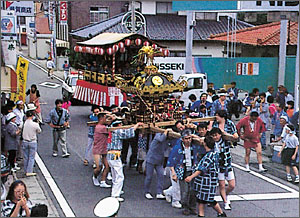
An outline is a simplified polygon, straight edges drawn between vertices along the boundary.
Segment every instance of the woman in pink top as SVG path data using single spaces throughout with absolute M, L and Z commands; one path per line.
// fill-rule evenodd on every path
M 62 108 L 66 109 L 69 113 L 70 112 L 69 109 L 69 108 L 71 105 L 71 101 L 69 101 L 67 97 L 63 97 L 63 101 Z

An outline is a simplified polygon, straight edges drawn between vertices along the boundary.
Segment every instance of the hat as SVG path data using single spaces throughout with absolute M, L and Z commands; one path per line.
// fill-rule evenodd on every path
M 120 206 L 120 202 L 114 197 L 106 197 L 98 202 L 96 206 L 94 208 L 94 214 L 98 217 L 110 217 L 115 216 L 118 212 Z
M 8 121 L 9 121 L 16 117 L 16 114 L 12 112 L 11 112 L 7 114 L 6 119 Z
M 123 122 L 120 120 L 116 120 L 110 124 L 112 125 L 110 126 L 114 126 L 115 124 L 119 124 Z
M 16 103 L 16 105 L 21 104 L 23 104 L 23 101 L 22 100 L 18 100 Z
M 283 116 L 280 117 L 280 119 L 284 119 L 287 123 L 289 120 L 289 118 L 288 117 L 283 115 Z
M 37 107 L 32 103 L 29 103 L 27 106 L 26 112 L 27 111 L 32 111 L 36 110 Z

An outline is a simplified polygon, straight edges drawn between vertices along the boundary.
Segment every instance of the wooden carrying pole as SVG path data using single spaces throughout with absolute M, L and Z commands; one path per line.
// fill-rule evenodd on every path
M 173 126 L 177 122 L 175 119 L 174 121 L 170 121 L 160 122 L 155 123 L 143 124 L 144 125 L 137 128 L 141 129 L 153 127 Z M 190 123 L 197 122 L 214 121 L 215 119 L 214 115 L 213 117 L 198 118 L 190 119 Z M 133 125 L 127 125 L 118 127 L 114 127 L 108 128 L 108 131 L 113 131 L 119 129 L 127 129 L 132 127 L 136 124 L 131 124 Z M 188 123 L 188 120 L 183 120 L 183 121 L 185 124 Z

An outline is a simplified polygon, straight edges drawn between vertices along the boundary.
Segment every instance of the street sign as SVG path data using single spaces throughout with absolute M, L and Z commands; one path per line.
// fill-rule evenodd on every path
M 200 10 L 206 11 L 227 10 L 237 10 L 237 1 L 173 1 L 172 4 L 172 10 L 175 11 L 180 11 L 191 10 L 195 11 L 195 10 L 199 11 Z
M 1 40 L 17 40 L 16 23 L 16 19 L 15 12 L 11 11 L 1 10 L 1 34 Z

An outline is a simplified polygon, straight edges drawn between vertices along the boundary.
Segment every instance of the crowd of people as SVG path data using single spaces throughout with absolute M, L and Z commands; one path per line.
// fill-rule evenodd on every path
M 155 198 L 149 189 L 156 171 L 156 199 L 164 199 L 171 203 L 172 207 L 182 209 L 183 215 L 193 215 L 204 216 L 204 209 L 207 204 L 217 211 L 217 217 L 227 217 L 223 210 L 231 210 L 230 192 L 234 190 L 236 184 L 232 160 L 231 151 L 236 145 L 238 140 L 242 138 L 245 151 L 245 168 L 247 172 L 251 171 L 249 164 L 251 149 L 255 149 L 258 163 L 258 171 L 262 173 L 267 171 L 262 162 L 262 150 L 280 143 L 282 147 L 278 155 L 282 157 L 282 163 L 286 166 L 287 180 L 299 183 L 299 177 L 296 158 L 298 154 L 299 141 L 297 137 L 299 130 L 298 118 L 299 112 L 295 111 L 292 97 L 283 86 L 278 87 L 279 91 L 275 94 L 274 89 L 271 85 L 266 93 L 262 92 L 255 88 L 244 101 L 240 102 L 235 82 L 231 82 L 233 87 L 216 95 L 214 90 L 210 88 L 197 100 L 195 96 L 190 96 L 191 102 L 187 109 L 187 122 L 179 120 L 163 129 L 147 129 L 142 122 L 127 126 L 124 112 L 121 107 L 125 105 L 130 110 L 130 104 L 115 105 L 105 108 L 96 105 L 92 105 L 92 113 L 89 117 L 87 144 L 85 151 L 83 164 L 87 166 L 93 165 L 92 185 L 104 188 L 111 188 L 111 197 L 116 198 L 119 202 L 123 202 L 124 167 L 127 163 L 128 148 L 131 146 L 132 153 L 130 158 L 129 167 L 135 167 L 139 173 L 145 174 L 143 194 L 146 199 L 151 200 Z M 59 145 L 62 152 L 62 157 L 67 159 L 70 155 L 66 141 L 67 131 L 70 127 L 70 114 L 69 109 L 70 103 L 66 100 L 56 99 L 54 108 L 42 119 L 39 100 L 40 94 L 35 84 L 27 92 L 29 100 L 25 110 L 23 101 L 7 102 L 2 113 L 2 140 L 3 150 L 13 171 L 20 170 L 16 160 L 24 158 L 24 171 L 27 177 L 36 175 L 33 171 L 34 160 L 37 149 L 37 136 L 41 131 L 40 126 L 46 123 L 52 128 L 53 145 L 52 154 L 54 158 L 58 156 Z M 27 217 L 30 213 L 29 196 L 26 190 L 26 185 L 21 182 L 10 188 L 12 192 L 4 203 L 1 212 L 3 216 L 15 215 L 19 213 Z M 215 116 L 215 120 L 195 123 L 189 118 Z M 164 181 L 169 173 L 171 186 L 167 189 L 163 189 Z M 241 112 L 246 115 L 236 123 L 231 120 L 232 113 L 238 118 Z M 218 189 L 223 200 L 222 204 L 217 203 L 214 198 Z M 266 131 L 272 131 L 270 144 L 266 138 Z M 293 181 L 290 172 L 291 167 L 296 177 Z M 230 109 L 241 106 L 236 113 Z M 106 180 L 112 180 L 111 186 Z M 198 202 L 198 210 L 195 208 Z

